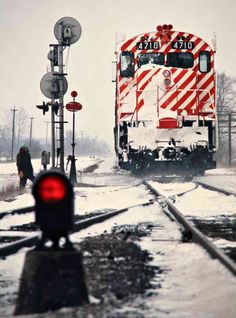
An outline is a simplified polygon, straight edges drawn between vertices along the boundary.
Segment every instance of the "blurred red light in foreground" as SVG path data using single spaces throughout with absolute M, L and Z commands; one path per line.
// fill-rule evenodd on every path
M 65 198 L 66 192 L 66 186 L 64 182 L 60 177 L 54 176 L 48 176 L 41 181 L 38 188 L 38 194 L 40 199 L 45 202 L 52 202 L 59 201 Z

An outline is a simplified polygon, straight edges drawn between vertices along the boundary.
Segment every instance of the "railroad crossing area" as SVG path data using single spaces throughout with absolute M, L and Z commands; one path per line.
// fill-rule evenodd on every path
M 198 182 L 220 180 L 220 171 L 214 175 L 209 174 L 196 180 L 174 180 L 168 182 L 154 178 L 141 179 L 116 169 L 111 158 L 99 158 L 90 165 L 96 165 L 95 171 L 85 168 L 81 175 L 78 186 L 73 187 L 65 176 L 58 172 L 43 172 L 33 184 L 33 205 L 25 213 L 17 214 L 16 209 L 5 211 L 5 215 L 1 214 L 0 276 L 1 282 L 0 301 L 1 305 L 0 317 L 11 317 L 15 315 L 26 317 L 171 317 L 224 317 L 226 312 L 228 318 L 235 317 L 236 310 L 235 301 L 236 292 L 235 283 L 236 266 L 235 251 L 235 196 L 204 187 Z M 17 197 L 15 201 L 31 197 L 30 192 Z M 234 176 L 232 169 L 227 180 Z M 32 204 L 31 198 L 28 205 Z

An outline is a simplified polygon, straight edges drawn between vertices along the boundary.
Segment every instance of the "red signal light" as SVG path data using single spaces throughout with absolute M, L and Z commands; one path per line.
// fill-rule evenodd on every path
M 75 98 L 75 96 L 76 98 L 78 94 L 77 91 L 72 91 L 71 94 L 71 96 Z
M 65 198 L 66 192 L 66 186 L 64 180 L 57 176 L 48 176 L 44 178 L 43 178 L 39 184 L 38 187 L 38 195 L 41 200 L 45 202 L 56 202 L 61 200 Z

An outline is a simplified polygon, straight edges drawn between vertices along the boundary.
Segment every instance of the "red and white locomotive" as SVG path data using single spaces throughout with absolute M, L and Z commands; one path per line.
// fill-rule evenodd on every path
M 216 76 L 214 68 L 214 57 L 215 51 L 203 40 L 198 36 L 185 32 L 173 31 L 172 25 L 158 25 L 156 31 L 135 36 L 121 43 L 117 49 L 116 56 L 116 89 L 115 122 L 114 134 L 115 138 L 115 148 L 119 161 L 119 167 L 137 172 L 144 171 L 154 171 L 166 174 L 196 174 L 203 173 L 207 169 L 215 168 L 216 163 L 213 159 L 216 136 L 216 113 L 215 98 Z

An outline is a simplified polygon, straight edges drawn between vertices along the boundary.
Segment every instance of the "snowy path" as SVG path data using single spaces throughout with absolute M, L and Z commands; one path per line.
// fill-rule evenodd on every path
M 175 223 L 171 222 L 162 212 L 158 204 L 147 207 L 134 208 L 114 219 L 72 235 L 74 241 L 80 240 L 84 237 L 99 234 L 110 230 L 115 223 L 124 224 L 134 224 L 138 222 L 148 222 L 157 224 L 149 236 L 142 239 L 139 244 L 153 255 L 153 264 L 166 269 L 165 275 L 153 279 L 153 290 L 148 291 L 153 295 L 146 297 L 138 297 L 134 302 L 126 305 L 140 309 L 140 313 L 147 317 L 174 318 L 192 317 L 197 318 L 222 318 L 227 311 L 227 318 L 236 318 L 236 307 L 235 303 L 236 291 L 235 285 L 236 278 L 217 261 L 211 259 L 205 251 L 196 244 L 188 243 L 183 244 L 180 240 L 180 234 Z M 122 207 L 141 202 L 148 198 L 144 187 L 140 185 L 140 180 L 115 169 L 113 158 L 105 158 L 98 169 L 93 173 L 79 176 L 79 181 L 104 186 L 95 188 L 75 188 L 76 198 L 76 212 L 83 214 L 94 211 Z M 187 194 L 176 198 L 176 205 L 188 215 L 205 217 L 216 216 L 225 213 L 232 215 L 236 213 L 236 197 L 228 197 L 226 202 L 224 194 L 218 194 L 200 187 L 196 189 L 193 182 L 163 185 L 163 190 L 170 196 L 190 190 Z M 0 280 L 1 284 L 0 301 L 0 317 L 9 316 L 13 309 L 26 249 L 22 249 L 15 255 L 0 261 Z M 1 209 L 17 207 L 21 204 L 29 205 L 33 204 L 32 197 L 29 191 L 12 202 L 1 202 Z M 226 174 L 219 177 L 224 177 L 226 182 L 234 176 Z M 211 178 L 219 179 L 216 172 Z M 155 285 L 160 287 L 157 295 Z M 86 165 L 85 159 L 80 169 Z M 92 164 L 89 159 L 87 165 Z M 168 230 L 164 230 L 167 226 Z

